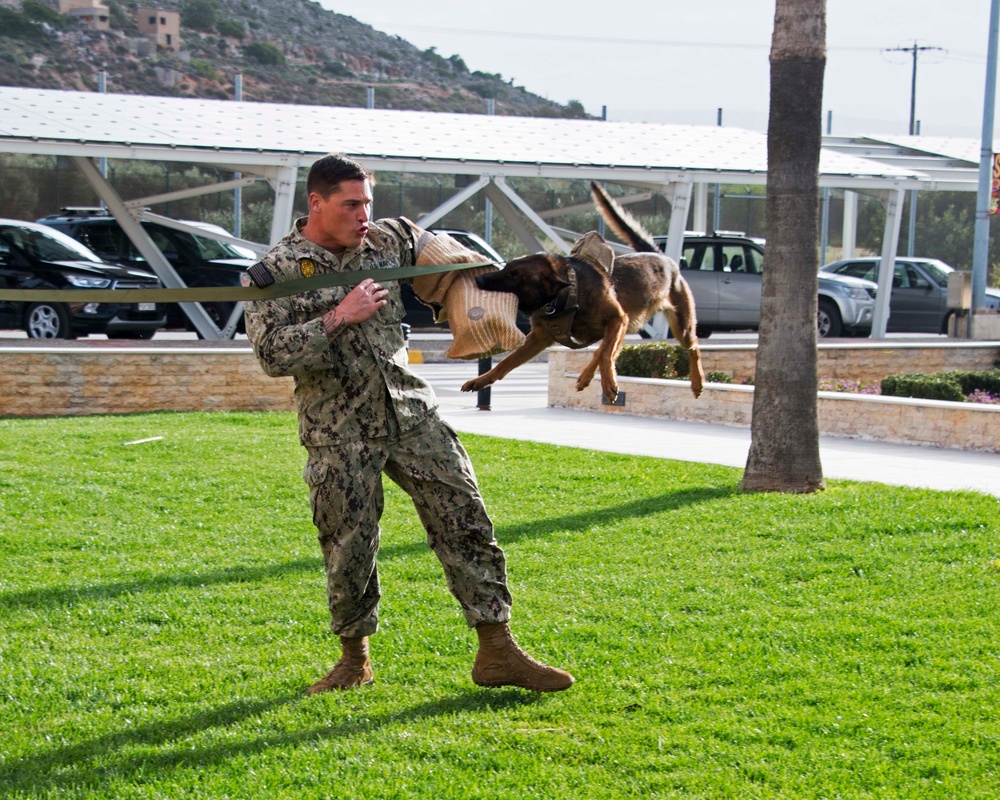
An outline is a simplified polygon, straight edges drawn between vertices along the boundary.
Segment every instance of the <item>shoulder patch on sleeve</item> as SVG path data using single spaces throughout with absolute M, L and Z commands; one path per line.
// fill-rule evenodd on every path
M 247 273 L 251 281 L 256 288 L 265 288 L 275 283 L 275 279 L 269 269 L 265 266 L 263 262 L 258 262 L 248 269 Z

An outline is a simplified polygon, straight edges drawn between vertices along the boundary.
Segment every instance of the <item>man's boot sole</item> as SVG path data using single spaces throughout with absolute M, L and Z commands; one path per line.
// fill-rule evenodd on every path
M 554 687 L 544 687 L 533 685 L 521 684 L 507 681 L 491 682 L 472 679 L 475 685 L 485 688 L 491 688 L 514 687 L 539 692 L 553 692 L 566 690 L 572 686 L 572 682 L 566 686 Z

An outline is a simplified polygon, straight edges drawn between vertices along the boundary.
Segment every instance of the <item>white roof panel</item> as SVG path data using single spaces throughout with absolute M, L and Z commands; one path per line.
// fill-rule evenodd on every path
M 421 112 L 95 93 L 0 87 L 0 150 L 183 161 L 214 161 L 237 165 L 306 165 L 327 152 L 343 151 L 381 168 L 409 169 L 424 164 L 423 171 L 512 174 L 567 177 L 566 168 L 576 169 L 575 176 L 608 178 L 628 172 L 631 180 L 665 181 L 663 173 L 683 173 L 691 181 L 721 180 L 763 184 L 766 180 L 766 135 L 734 128 Z M 822 152 L 821 169 L 826 186 L 846 186 L 865 181 L 870 185 L 928 180 L 920 171 L 830 150 Z

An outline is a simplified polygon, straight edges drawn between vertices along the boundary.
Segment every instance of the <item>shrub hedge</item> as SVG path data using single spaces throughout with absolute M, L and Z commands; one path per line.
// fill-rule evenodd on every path
M 648 344 L 630 345 L 623 347 L 616 361 L 616 368 L 619 375 L 634 377 L 664 379 L 685 378 L 689 376 L 690 365 L 687 351 L 678 345 L 661 342 L 653 342 Z
M 881 395 L 962 402 L 975 392 L 986 393 L 1000 398 L 1000 368 L 980 371 L 957 371 L 928 374 L 919 373 L 894 375 L 881 380 Z M 660 342 L 624 346 L 615 364 L 620 375 L 644 378 L 671 379 L 689 377 L 690 366 L 687 352 L 678 345 Z M 722 373 L 709 373 L 708 380 L 716 382 L 732 382 Z
M 890 376 L 883 379 L 881 383 L 881 395 L 886 396 L 894 396 L 963 402 L 964 396 L 960 384 L 947 373 L 930 374 L 916 373 Z
M 953 401 L 963 402 L 967 396 L 977 391 L 1000 396 L 1000 368 L 982 371 L 957 371 L 928 374 L 919 373 L 890 376 L 881 381 L 881 395 Z

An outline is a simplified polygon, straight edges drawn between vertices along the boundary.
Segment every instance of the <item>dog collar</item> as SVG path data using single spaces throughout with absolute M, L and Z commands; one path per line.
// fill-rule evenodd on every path
M 532 320 L 544 330 L 559 344 L 572 349 L 579 349 L 587 346 L 593 342 L 580 342 L 573 337 L 571 332 L 576 313 L 579 309 L 578 300 L 576 272 L 570 266 L 568 275 L 569 279 L 569 285 L 561 290 L 552 301 L 541 308 L 532 315 Z

